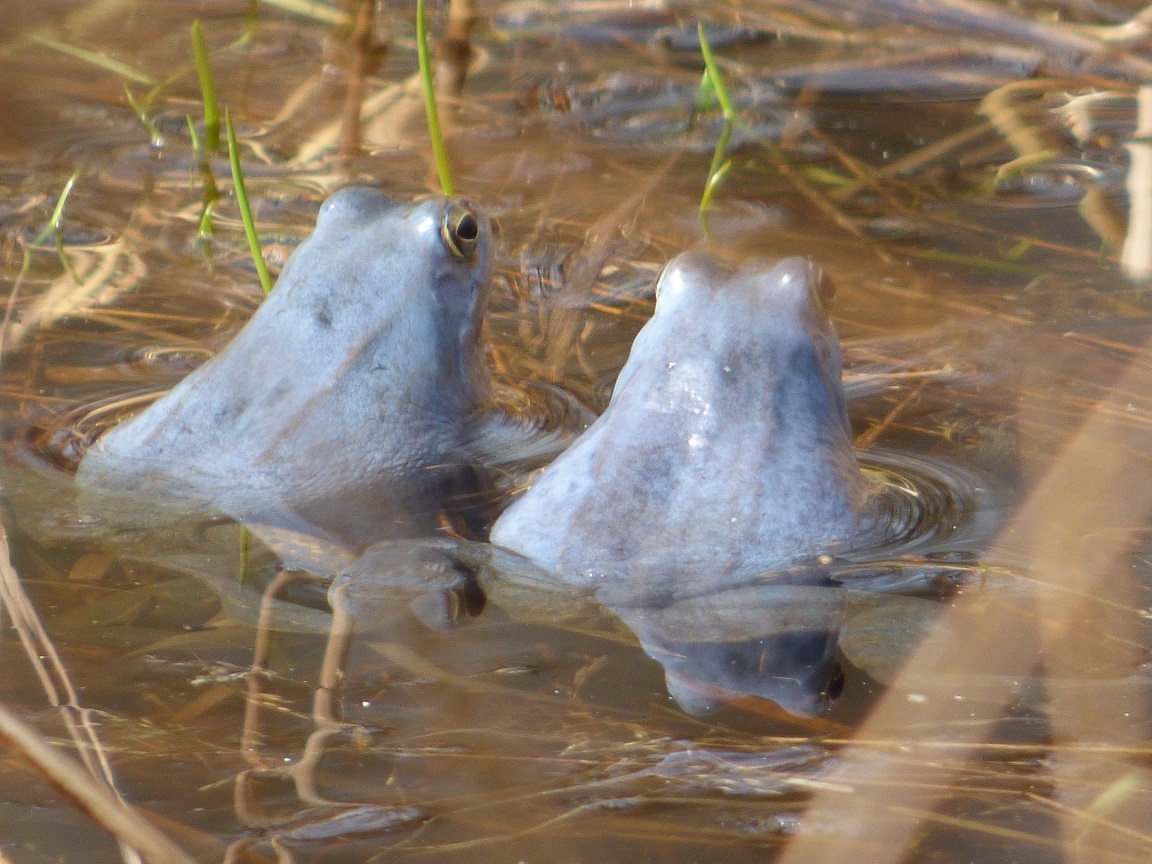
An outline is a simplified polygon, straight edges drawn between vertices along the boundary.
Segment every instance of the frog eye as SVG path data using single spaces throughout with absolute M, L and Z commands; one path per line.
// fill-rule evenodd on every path
M 451 202 L 446 209 L 441 226 L 441 237 L 454 256 L 463 260 L 470 260 L 474 257 L 480 236 L 480 221 L 471 208 L 459 202 Z

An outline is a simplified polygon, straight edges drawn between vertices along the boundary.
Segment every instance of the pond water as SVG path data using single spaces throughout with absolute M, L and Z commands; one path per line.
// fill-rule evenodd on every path
M 3 650 L 2 703 L 198 861 L 1145 861 L 1152 850 L 1152 655 L 1150 300 L 1148 130 L 1152 125 L 1145 43 L 1133 3 L 940 4 L 932 21 L 915 4 L 787 2 L 481 5 L 467 71 L 441 66 L 441 109 L 456 186 L 502 227 L 485 325 L 486 357 L 502 408 L 552 429 L 577 431 L 605 408 L 633 337 L 653 313 L 655 277 L 682 250 L 709 247 L 731 257 L 809 255 L 832 277 L 852 436 L 869 477 L 885 489 L 889 534 L 866 550 L 824 563 L 825 585 L 781 591 L 779 573 L 640 615 L 522 574 L 485 543 L 417 537 L 342 575 L 355 620 L 329 612 L 324 595 L 330 575 L 280 571 L 277 554 L 224 518 L 139 528 L 75 500 L 71 474 L 94 437 L 147 404 L 228 343 L 262 301 L 223 154 L 198 157 L 188 127 L 206 135 L 189 28 L 201 20 L 221 102 L 233 116 L 262 246 L 275 271 L 310 230 L 326 195 L 357 182 L 404 201 L 437 192 L 416 73 L 414 10 L 407 3 L 349 4 L 93 0 L 10 5 L 0 32 L 0 261 L 7 292 L 0 387 Z M 13 748 L 0 783 L 0 852 L 13 862 L 125 860 L 124 848 Z M 756 694 L 757 665 L 818 609 L 840 644 L 818 710 L 793 713 Z M 694 22 L 705 19 L 740 116 L 708 214 L 698 209 L 722 121 L 714 105 L 691 117 L 702 68 Z M 541 461 L 513 451 L 500 465 L 499 504 L 530 482 Z M 414 593 L 390 561 L 443 575 L 444 549 L 461 581 Z M 210 184 L 219 186 L 210 238 L 198 232 Z M 42 232 L 70 180 L 58 237 Z

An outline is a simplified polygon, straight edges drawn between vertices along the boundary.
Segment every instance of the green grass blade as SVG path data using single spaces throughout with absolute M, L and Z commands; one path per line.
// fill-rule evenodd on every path
M 65 251 L 62 234 L 60 230 L 62 223 L 66 204 L 81 173 L 77 168 L 66 182 L 50 218 L 43 229 L 34 239 L 31 245 L 40 245 L 50 237 L 54 237 L 54 244 L 63 268 L 71 277 L 76 284 L 80 285 L 80 279 Z
M 732 164 L 731 160 L 727 160 L 717 167 L 717 169 L 710 174 L 702 196 L 699 211 L 701 218 L 705 216 L 710 209 L 712 204 L 712 199 L 716 190 L 722 183 L 730 169 Z
M 41 245 L 48 237 L 59 234 L 67 202 L 81 173 L 80 169 L 76 169 L 67 180 L 54 208 L 52 215 L 42 230 L 33 241 L 33 245 Z
M 59 259 L 64 269 L 70 277 L 75 285 L 81 285 L 81 280 L 65 250 L 62 233 L 57 232 L 55 235 L 55 248 Z
M 1051 149 L 1047 149 L 1042 151 L 1023 155 L 999 166 L 995 175 L 995 182 L 1000 183 L 1024 174 L 1030 169 L 1060 156 L 1058 151 Z
M 190 137 L 190 141 L 193 151 L 198 154 L 202 153 L 202 143 L 196 130 L 195 123 L 191 115 L 186 115 L 186 121 Z
M 198 228 L 198 237 L 202 240 L 209 240 L 214 234 L 213 217 L 219 198 L 219 192 L 207 153 L 203 150 L 191 116 L 186 114 L 186 118 L 193 150 L 198 154 L 199 168 L 203 189 L 203 199 L 200 222 Z
M 704 23 L 698 22 L 698 36 L 707 73 L 724 116 L 727 121 L 736 121 L 736 112 L 726 85 L 721 75 L 706 36 Z
M 262 253 L 243 178 L 239 155 L 239 151 L 230 112 L 225 111 L 225 120 L 229 157 L 235 192 L 250 251 L 265 294 L 271 293 L 273 282 Z
M 724 163 L 734 124 L 729 120 L 725 120 L 713 153 L 713 157 L 709 168 L 707 186 L 711 189 L 715 184 L 713 179 Z M 701 206 L 704 206 L 703 200 Z
M 437 112 L 428 45 L 425 15 L 425 0 L 417 0 L 416 22 L 417 28 L 417 43 L 420 77 L 424 97 L 427 121 L 433 153 L 442 190 L 447 197 L 455 194 L 449 163 Z
M 148 133 L 151 145 L 158 148 L 163 142 L 163 137 L 150 115 L 150 106 L 137 100 L 127 82 L 125 82 L 124 87 L 125 95 L 130 106 Z
M 1001 252 L 1001 256 L 1004 260 L 1011 261 L 1021 261 L 1027 253 L 1031 251 L 1036 245 L 1036 240 L 1032 238 L 1025 238 L 1014 245 L 1010 248 Z
M 205 125 L 204 146 L 207 152 L 214 153 L 220 149 L 220 120 L 216 89 L 210 63 L 210 56 L 204 40 L 200 22 L 197 18 L 192 25 L 192 43 L 196 69 L 202 94 Z
M 824 166 L 817 165 L 796 166 L 804 179 L 814 184 L 834 188 L 846 188 L 853 185 L 857 182 L 856 178 L 846 176 Z
M 716 94 L 711 75 L 706 69 L 701 78 L 699 85 L 693 101 L 693 117 L 707 112 L 717 104 Z
M 698 36 L 706 69 L 696 96 L 696 108 L 698 112 L 704 110 L 704 103 L 713 99 L 719 103 L 725 121 L 714 150 L 699 208 L 699 217 L 707 235 L 706 213 L 710 208 L 714 194 L 731 167 L 731 160 L 726 159 L 734 124 L 737 120 L 735 111 L 725 83 L 720 73 L 706 36 L 705 26 L 702 22 L 698 24 Z

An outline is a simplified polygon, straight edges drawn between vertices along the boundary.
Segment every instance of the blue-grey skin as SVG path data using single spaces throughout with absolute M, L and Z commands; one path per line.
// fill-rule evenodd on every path
M 669 693 L 688 714 L 703 715 L 717 710 L 737 696 L 751 695 L 770 700 L 794 714 L 810 716 L 828 707 L 836 693 L 839 668 L 835 662 L 844 616 L 843 589 L 821 584 L 781 584 L 774 582 L 700 595 L 666 606 L 613 605 L 609 591 L 597 592 L 606 605 L 632 629 L 647 654 L 662 664 Z
M 83 459 L 77 480 L 86 492 L 116 493 L 141 511 L 170 502 L 195 502 L 243 521 L 272 526 L 362 547 L 382 538 L 423 533 L 435 528 L 437 508 L 459 483 L 467 447 L 489 394 L 480 338 L 480 322 L 492 268 L 492 227 L 481 209 L 458 198 L 399 203 L 370 188 L 348 187 L 332 195 L 321 207 L 315 231 L 291 256 L 274 291 L 228 347 L 137 417 L 108 433 Z
M 659 604 L 661 592 L 669 598 L 736 584 L 743 578 L 838 549 L 863 530 L 869 496 L 853 448 L 844 402 L 838 341 L 824 307 L 828 290 L 817 267 L 806 259 L 790 258 L 773 263 L 752 261 L 732 270 L 707 253 L 691 251 L 671 261 L 658 281 L 655 314 L 638 334 L 605 413 L 499 518 L 490 535 L 493 543 L 524 556 L 570 584 L 633 586 Z

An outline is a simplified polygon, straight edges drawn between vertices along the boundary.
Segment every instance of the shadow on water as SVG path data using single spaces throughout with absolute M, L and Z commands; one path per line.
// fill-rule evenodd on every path
M 0 786 L 0 854 L 15 861 L 130 860 L 102 825 L 150 861 L 670 860 L 1139 862 L 1150 853 L 1149 465 L 1148 248 L 1148 29 L 1132 4 L 1049 3 L 1032 18 L 1001 4 L 939 3 L 927 21 L 920 3 L 785 3 L 505 4 L 484 8 L 468 52 L 455 43 L 442 106 L 458 186 L 502 225 L 483 330 L 496 403 L 531 433 L 506 439 L 485 432 L 488 503 L 503 504 L 606 406 L 635 335 L 654 312 L 653 282 L 673 255 L 710 243 L 736 258 L 810 255 L 832 275 L 851 433 L 876 503 L 863 541 L 807 561 L 716 585 L 703 570 L 668 584 L 571 585 L 476 536 L 447 533 L 353 549 L 278 525 L 241 528 L 216 513 L 170 515 L 144 501 L 155 524 L 127 528 L 109 506 L 77 503 L 71 475 L 88 445 L 222 350 L 262 301 L 230 194 L 215 204 L 214 235 L 200 238 L 202 156 L 225 188 L 226 160 L 194 151 L 188 129 L 202 117 L 187 31 L 201 15 L 222 99 L 236 117 L 265 256 L 276 270 L 311 231 L 322 199 L 347 183 L 370 184 L 405 202 L 433 190 L 407 6 L 348 20 L 358 4 L 112 2 L 21 4 L 1 31 L 0 258 L 8 299 L 3 327 L 0 599 L 8 659 L 0 698 L 29 736 L 0 716 L 0 734 L 13 745 Z M 704 17 L 741 117 L 704 235 L 696 209 L 721 122 L 713 107 L 691 116 L 703 64 L 692 37 Z M 40 236 L 67 179 L 78 170 L 59 240 Z M 52 774 L 51 753 L 67 753 L 74 773 Z M 477 503 L 449 496 L 448 513 Z

